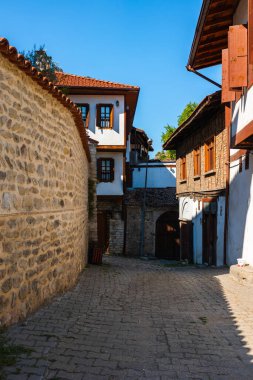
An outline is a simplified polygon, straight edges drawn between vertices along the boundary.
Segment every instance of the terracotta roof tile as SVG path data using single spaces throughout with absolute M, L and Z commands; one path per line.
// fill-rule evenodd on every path
M 88 77 L 75 75 L 66 73 L 58 72 L 56 74 L 58 80 L 56 83 L 57 86 L 76 87 L 100 88 L 116 89 L 131 90 L 139 90 L 139 86 L 134 86 L 108 81 L 100 80 Z
M 85 151 L 88 159 L 90 162 L 90 153 L 88 145 L 88 140 L 86 132 L 84 126 L 80 109 L 65 95 L 51 82 L 45 77 L 37 69 L 32 66 L 31 62 L 25 59 L 23 55 L 19 54 L 16 48 L 9 45 L 8 39 L 0 37 L 0 51 L 8 60 L 16 65 L 20 69 L 25 72 L 26 75 L 30 76 L 32 80 L 36 81 L 42 88 L 46 90 L 61 103 L 65 107 L 69 109 L 72 114 L 77 128 Z

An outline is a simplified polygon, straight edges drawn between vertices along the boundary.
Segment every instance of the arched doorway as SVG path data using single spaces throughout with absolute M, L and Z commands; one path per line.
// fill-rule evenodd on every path
M 169 211 L 163 214 L 157 219 L 156 226 L 156 257 L 163 259 L 176 260 L 180 260 L 180 247 L 179 230 L 178 213 Z

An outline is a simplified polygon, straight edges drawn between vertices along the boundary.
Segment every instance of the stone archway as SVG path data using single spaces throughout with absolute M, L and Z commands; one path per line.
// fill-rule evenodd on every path
M 164 213 L 157 219 L 156 224 L 156 246 L 155 251 L 156 257 L 161 259 L 178 260 L 180 259 L 180 244 L 179 231 L 178 212 L 169 211 Z

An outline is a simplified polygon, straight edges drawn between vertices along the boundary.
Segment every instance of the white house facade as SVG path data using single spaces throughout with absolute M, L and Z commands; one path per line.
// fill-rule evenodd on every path
M 139 87 L 105 81 L 63 73 L 57 73 L 58 80 L 57 85 L 65 90 L 67 89 L 68 97 L 81 109 L 84 125 L 91 141 L 94 141 L 96 145 L 96 153 L 97 179 L 96 183 L 97 205 L 97 221 L 98 239 L 97 244 L 104 252 L 108 252 L 116 254 L 122 254 L 124 249 L 125 226 L 124 221 L 123 196 L 126 190 L 127 174 L 127 167 L 129 164 L 130 154 L 127 150 L 130 146 L 130 135 L 139 93 Z

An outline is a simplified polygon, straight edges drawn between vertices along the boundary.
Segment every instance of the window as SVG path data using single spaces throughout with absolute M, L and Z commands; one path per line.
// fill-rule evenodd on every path
M 80 108 L 82 115 L 82 119 L 84 123 L 85 128 L 88 128 L 89 126 L 89 105 L 87 104 L 77 104 L 78 108 Z
M 186 156 L 182 156 L 184 157 L 181 157 L 180 162 L 180 179 L 182 180 L 186 180 Z
M 111 104 L 98 104 L 97 107 L 97 126 L 100 128 L 113 128 L 113 105 Z
M 215 155 L 214 142 L 214 138 L 213 136 L 210 140 L 205 143 L 205 172 L 213 171 L 215 168 Z
M 97 172 L 98 180 L 101 182 L 113 182 L 114 178 L 114 159 L 110 158 L 99 158 L 97 161 Z
M 201 172 L 201 166 L 200 153 L 200 149 L 199 147 L 195 149 L 194 149 L 193 153 L 194 165 L 194 176 L 199 176 Z

